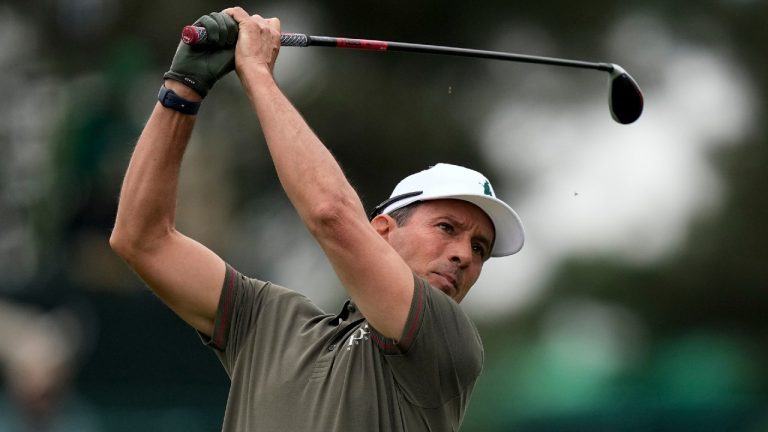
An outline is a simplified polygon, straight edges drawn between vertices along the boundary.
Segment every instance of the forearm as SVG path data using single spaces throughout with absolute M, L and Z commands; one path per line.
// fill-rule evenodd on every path
M 273 162 L 284 190 L 304 221 L 313 232 L 314 224 L 324 217 L 337 217 L 339 212 L 347 212 L 354 217 L 365 219 L 365 212 L 357 194 L 349 183 L 336 160 L 303 119 L 277 86 L 269 72 L 258 68 L 252 68 L 241 72 L 241 79 L 261 124 Z
M 153 241 L 171 232 L 174 226 L 177 189 L 181 162 L 195 122 L 195 116 L 186 115 L 164 107 L 157 103 L 137 143 L 123 182 L 113 236 L 113 240 L 125 246 L 147 248 L 152 246 Z M 183 97 L 191 99 L 196 97 L 183 86 L 168 82 L 168 86 L 172 88 Z
M 347 292 L 371 325 L 383 335 L 394 339 L 401 337 L 413 294 L 413 275 L 407 265 L 370 225 L 358 195 L 351 186 L 334 158 L 276 86 L 270 75 L 255 73 L 241 77 L 261 123 L 273 161 L 285 191 L 307 227 L 318 241 Z
M 280 47 L 280 27 L 278 19 L 264 19 L 257 15 L 250 16 L 240 8 L 226 9 L 240 25 L 236 52 L 236 70 L 261 124 L 272 160 L 284 190 L 309 230 L 315 236 L 347 291 L 371 324 L 388 337 L 395 338 L 401 335 L 413 295 L 413 274 L 404 261 L 368 221 L 360 199 L 348 181 L 334 158 L 279 89 L 272 76 L 272 69 Z

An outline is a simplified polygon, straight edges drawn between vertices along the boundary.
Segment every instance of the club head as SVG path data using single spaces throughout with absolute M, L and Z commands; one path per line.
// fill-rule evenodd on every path
M 620 66 L 613 64 L 613 70 L 610 72 L 611 78 L 609 93 L 609 105 L 611 114 L 614 120 L 622 124 L 629 124 L 638 119 L 643 110 L 644 102 L 643 95 L 638 85 L 632 77 L 624 70 Z

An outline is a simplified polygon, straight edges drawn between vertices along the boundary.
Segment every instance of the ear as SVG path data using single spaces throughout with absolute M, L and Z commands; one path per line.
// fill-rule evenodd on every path
M 395 220 L 390 216 L 386 214 L 380 214 L 375 217 L 371 222 L 372 226 L 381 237 L 387 240 L 389 235 L 397 228 L 397 224 Z

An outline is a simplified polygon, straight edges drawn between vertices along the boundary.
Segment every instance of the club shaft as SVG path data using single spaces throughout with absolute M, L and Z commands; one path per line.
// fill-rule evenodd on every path
M 585 69 L 592 69 L 610 72 L 614 71 L 614 65 L 610 63 L 603 63 L 528 55 L 494 51 L 472 49 L 409 43 L 360 39 L 306 35 L 307 39 L 307 46 L 319 46 L 380 51 L 390 51 L 411 52 L 492 59 L 528 63 L 543 64 Z
M 611 63 L 603 63 L 493 51 L 420 44 L 361 39 L 307 35 L 296 33 L 282 33 L 280 39 L 281 46 L 303 47 L 312 46 L 319 46 L 380 51 L 397 51 L 480 58 L 557 66 L 604 71 L 611 74 L 611 84 L 609 88 L 609 106 L 613 119 L 620 123 L 627 124 L 634 122 L 642 112 L 644 103 L 642 93 L 633 78 L 618 65 Z M 182 42 L 191 45 L 206 44 L 208 35 L 205 27 L 187 26 L 182 30 Z
M 296 33 L 283 33 L 281 37 L 281 45 L 302 47 L 311 46 L 318 46 L 379 51 L 393 51 L 422 53 L 491 59 L 518 62 L 551 65 L 584 69 L 591 69 L 609 72 L 614 72 L 615 64 L 593 62 L 495 51 L 410 43 L 374 40 L 308 35 Z M 186 26 L 182 33 L 182 41 L 192 45 L 205 42 L 207 35 L 205 28 L 194 26 Z

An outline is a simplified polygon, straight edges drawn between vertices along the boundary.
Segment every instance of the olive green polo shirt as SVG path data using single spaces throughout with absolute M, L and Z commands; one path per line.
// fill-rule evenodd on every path
M 205 338 L 208 345 L 214 348 L 231 380 L 223 427 L 223 431 L 290 432 L 329 431 L 436 431 L 441 432 L 458 430 L 472 390 L 482 368 L 483 348 L 476 328 L 455 301 L 423 280 L 415 277 L 414 295 L 402 337 L 397 341 L 384 337 L 371 327 L 352 303 L 347 302 L 339 315 L 325 314 L 303 295 L 271 283 L 248 278 L 228 266 L 212 337 Z

